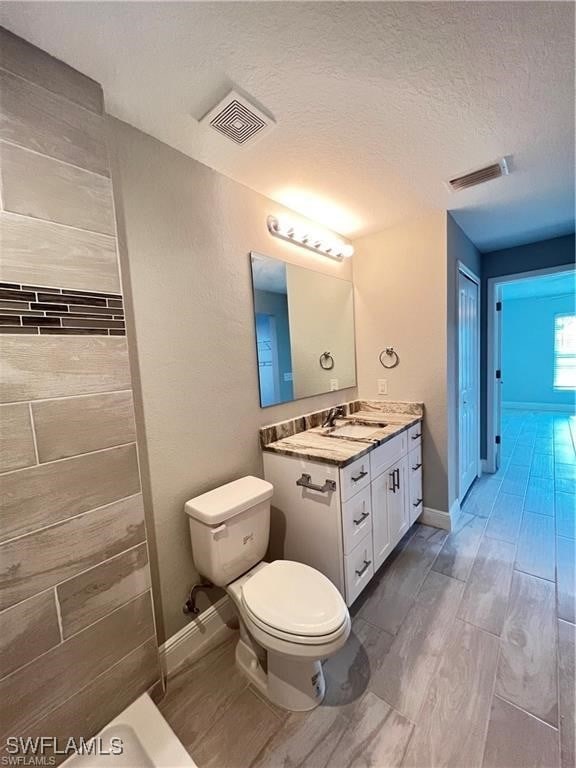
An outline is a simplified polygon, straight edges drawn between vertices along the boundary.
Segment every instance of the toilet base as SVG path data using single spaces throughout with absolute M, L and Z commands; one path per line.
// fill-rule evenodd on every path
M 253 648 L 240 637 L 236 647 L 236 665 L 271 703 L 289 711 L 310 711 L 321 703 L 325 694 L 325 679 L 320 661 L 302 661 L 268 651 L 267 656 L 267 672 L 265 672 Z

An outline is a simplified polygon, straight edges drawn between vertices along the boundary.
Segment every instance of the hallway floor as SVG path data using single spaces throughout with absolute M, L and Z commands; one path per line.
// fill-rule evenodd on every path
M 352 767 L 473 768 L 574 768 L 574 670 L 575 642 L 574 583 L 576 444 L 576 419 L 561 414 L 509 411 L 503 417 L 502 467 L 496 475 L 486 475 L 473 486 L 453 533 L 416 524 L 353 608 L 353 631 L 345 648 L 325 665 L 327 698 L 313 713 L 289 715 L 267 704 L 234 667 L 234 640 L 226 642 L 195 663 L 181 667 L 168 682 L 168 692 L 160 708 L 200 768 L 264 766 Z

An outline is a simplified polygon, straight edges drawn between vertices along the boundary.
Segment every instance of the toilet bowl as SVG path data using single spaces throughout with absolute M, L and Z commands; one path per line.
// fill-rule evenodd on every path
M 236 650 L 236 665 L 271 703 L 291 711 L 307 711 L 317 706 L 324 698 L 325 686 L 321 661 L 333 655 L 346 643 L 350 630 L 350 617 L 344 601 L 335 586 L 320 572 L 306 564 L 283 560 L 266 563 L 262 561 L 268 544 L 270 504 L 273 489 L 270 483 L 253 477 L 247 477 L 211 491 L 186 503 L 185 508 L 189 518 L 194 559 L 199 572 L 214 583 L 225 588 L 237 611 L 240 624 L 240 636 Z
M 236 663 L 251 680 L 273 703 L 292 711 L 304 711 L 312 709 L 322 701 L 325 691 L 321 660 L 332 656 L 346 643 L 350 630 L 350 618 L 344 602 L 333 584 L 318 571 L 306 565 L 290 561 L 279 560 L 269 564 L 261 563 L 228 587 L 227 591 L 237 608 L 241 624 L 241 635 L 236 651 Z M 267 652 L 266 671 L 258 652 L 259 647 Z

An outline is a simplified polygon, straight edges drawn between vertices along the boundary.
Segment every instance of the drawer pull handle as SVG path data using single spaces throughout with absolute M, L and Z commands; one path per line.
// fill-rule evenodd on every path
M 413 504 L 414 507 L 417 507 L 421 505 L 423 500 L 422 497 L 415 502 Z
M 422 433 L 420 432 L 411 436 L 411 439 L 414 440 L 419 439 L 422 435 Z
M 363 470 L 356 476 L 351 476 L 351 481 L 353 482 L 357 482 L 366 476 L 367 476 L 368 472 Z
M 363 512 L 359 519 L 353 519 L 353 523 L 357 526 L 361 524 L 368 516 L 369 518 L 369 513 L 367 512 Z
M 412 470 L 415 471 L 416 471 L 422 467 L 422 462 L 418 463 L 414 466 L 412 466 Z
M 364 574 L 371 564 L 371 561 L 367 560 L 364 560 L 364 565 L 360 570 L 356 570 L 355 572 L 358 577 L 360 577 Z
M 332 492 L 336 490 L 336 482 L 328 479 L 324 481 L 324 485 L 320 485 L 312 483 L 310 474 L 303 473 L 301 477 L 296 481 L 296 485 L 312 490 L 324 493 Z

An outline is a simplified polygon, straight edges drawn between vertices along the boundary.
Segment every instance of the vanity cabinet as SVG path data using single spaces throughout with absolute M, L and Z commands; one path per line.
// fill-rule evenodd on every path
M 283 557 L 308 564 L 324 573 L 338 588 L 349 606 L 353 603 L 422 511 L 421 424 L 417 423 L 341 469 L 332 464 L 269 452 L 263 453 L 265 477 L 275 486 L 272 505 L 274 535 L 282 537 Z

